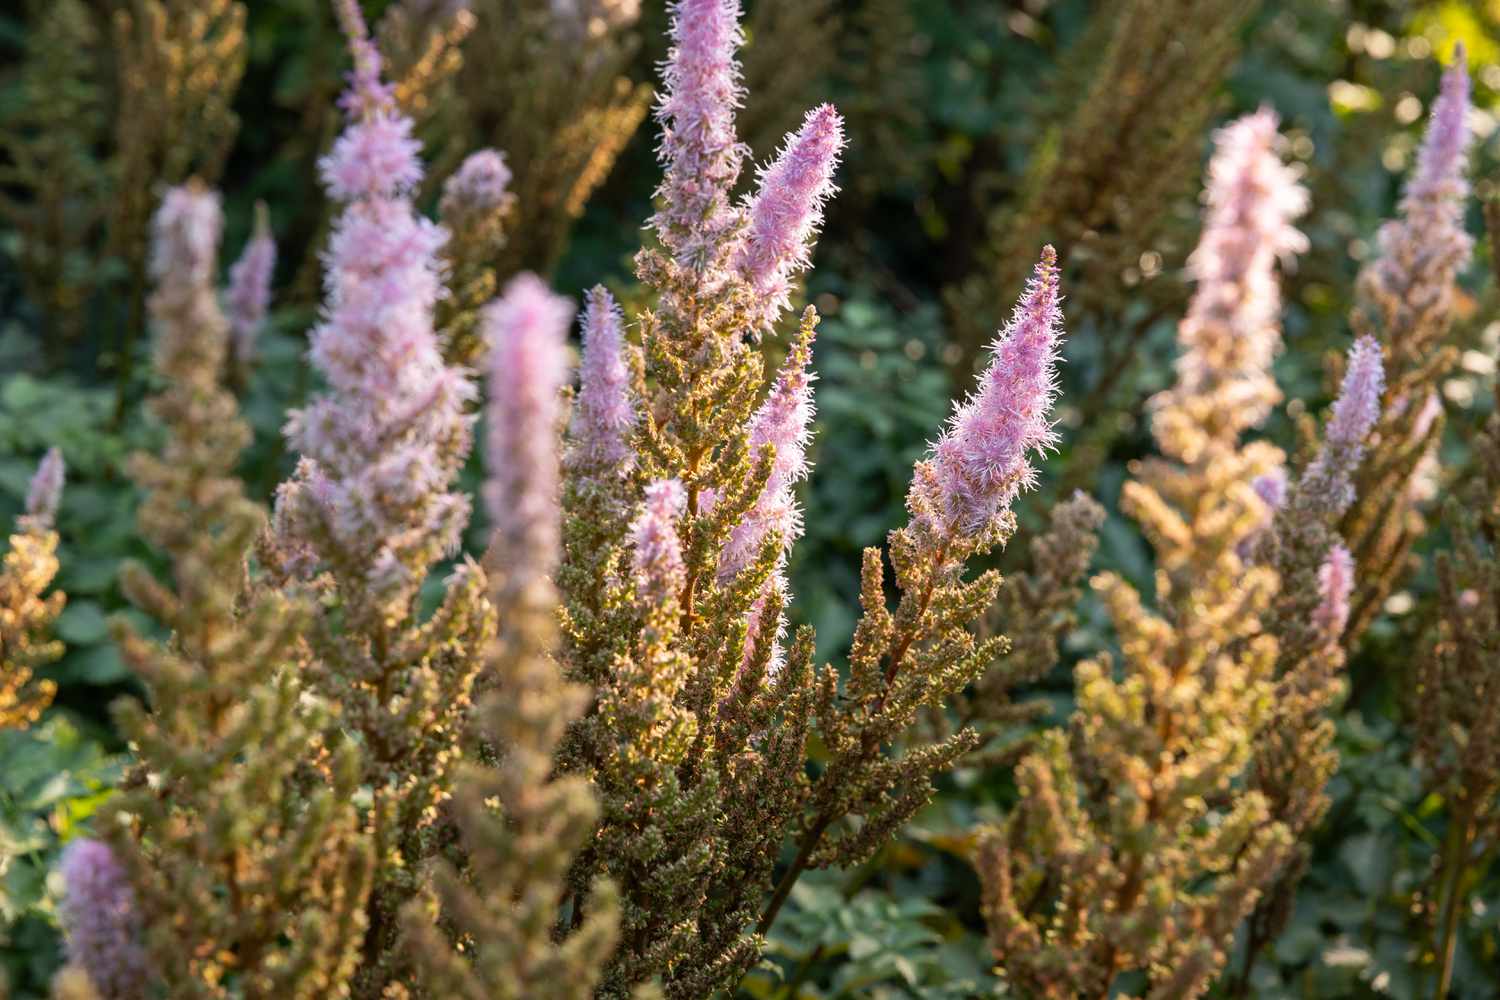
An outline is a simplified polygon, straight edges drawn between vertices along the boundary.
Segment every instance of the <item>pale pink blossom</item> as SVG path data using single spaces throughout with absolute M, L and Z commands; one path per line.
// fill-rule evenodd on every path
M 758 189 L 747 205 L 748 229 L 735 263 L 754 296 L 752 324 L 758 329 L 769 329 L 790 306 L 791 279 L 810 266 L 811 241 L 821 224 L 824 204 L 834 191 L 833 177 L 844 142 L 843 123 L 838 111 L 828 103 L 809 111 L 800 130 L 789 136 L 776 160 L 760 170 Z
M 65 464 L 60 450 L 54 446 L 46 452 L 30 482 L 26 502 L 25 512 L 34 522 L 43 527 L 50 527 L 55 521 L 65 480 Z
M 1350 612 L 1350 598 L 1353 588 L 1354 562 L 1349 550 L 1342 544 L 1335 544 L 1330 549 L 1318 573 L 1320 602 L 1313 612 L 1313 623 L 1329 643 L 1336 643 L 1344 632 Z
M 138 1000 L 146 996 L 148 970 L 146 955 L 138 940 L 142 918 L 136 909 L 134 893 L 125 871 L 105 842 L 79 838 L 66 847 L 60 865 L 65 890 L 57 912 L 64 932 L 65 952 L 70 963 L 84 970 L 101 1000 Z
M 513 175 L 501 152 L 491 149 L 486 149 L 470 154 L 444 184 L 441 206 L 443 219 L 476 219 L 486 217 L 511 205 L 516 198 L 508 189 Z
M 271 286 L 276 260 L 276 246 L 270 230 L 268 215 L 264 202 L 257 205 L 255 228 L 239 259 L 230 269 L 228 289 L 225 296 L 226 312 L 234 342 L 235 359 L 241 363 L 247 362 L 254 356 L 256 340 L 265 322 L 271 297 Z
M 557 563 L 559 547 L 559 503 L 558 440 L 561 390 L 567 374 L 566 334 L 573 315 L 572 303 L 552 293 L 537 276 L 525 272 L 511 280 L 501 298 L 484 310 L 483 325 L 490 348 L 486 454 L 489 477 L 485 492 L 495 533 L 495 545 L 511 585 L 551 575 Z
M 627 359 L 623 315 L 605 286 L 597 285 L 588 293 L 582 318 L 582 358 L 580 366 L 579 391 L 571 414 L 568 461 L 583 479 L 593 481 L 619 478 L 630 471 L 635 459 L 630 440 L 638 420 L 631 387 L 631 371 Z
M 1340 394 L 1334 404 L 1332 415 L 1325 429 L 1323 447 L 1303 475 L 1301 490 L 1310 492 L 1309 499 L 1333 517 L 1341 516 L 1355 500 L 1353 480 L 1364 454 L 1364 442 L 1379 416 L 1384 377 L 1380 344 L 1371 337 L 1361 337 L 1350 349 Z
M 686 507 L 686 494 L 679 479 L 657 480 L 646 487 L 644 506 L 630 528 L 633 556 L 633 566 L 639 597 L 647 607 L 659 607 L 675 599 L 684 584 L 686 571 L 676 524 Z

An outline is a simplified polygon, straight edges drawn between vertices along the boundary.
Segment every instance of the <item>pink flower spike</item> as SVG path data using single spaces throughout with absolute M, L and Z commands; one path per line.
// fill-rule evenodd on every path
M 255 229 L 240 258 L 230 269 L 228 290 L 226 296 L 226 310 L 234 340 L 235 359 L 242 364 L 254 357 L 256 340 L 265 321 L 269 305 L 276 258 L 276 246 L 271 234 L 267 209 L 263 201 L 256 205 Z
M 167 191 L 153 219 L 151 274 L 158 286 L 181 291 L 195 290 L 205 285 L 213 285 L 222 226 L 221 201 L 217 192 L 191 181 Z
M 515 200 L 508 188 L 513 175 L 501 152 L 491 149 L 485 149 L 470 154 L 444 184 L 441 206 L 443 218 L 475 219 L 484 217 L 507 206 Z
M 47 451 L 34 474 L 29 486 L 26 503 L 26 515 L 42 526 L 49 527 L 54 523 L 60 502 L 65 479 L 65 464 L 60 450 L 54 446 Z
M 628 472 L 634 460 L 630 439 L 638 418 L 631 396 L 631 372 L 627 362 L 623 317 L 619 307 L 604 286 L 598 285 L 588 292 L 582 319 L 582 358 L 580 368 L 580 387 L 571 418 L 569 462 L 588 479 L 618 478 Z
M 744 40 L 740 25 L 740 0 L 674 0 L 671 7 L 670 50 L 663 68 L 663 84 L 656 114 L 663 130 L 657 154 L 666 171 L 657 193 L 660 207 L 650 224 L 680 262 L 700 270 L 734 222 L 728 196 L 738 177 L 747 149 L 735 137 L 734 115 L 744 98 L 736 52 Z
M 773 533 L 782 535 L 783 559 L 802 532 L 801 516 L 794 497 L 794 485 L 808 474 L 806 455 L 814 412 L 812 384 L 816 377 L 810 370 L 812 341 L 810 337 L 797 345 L 769 394 L 751 420 L 747 445 L 753 458 L 768 445 L 775 450 L 770 475 L 755 505 L 732 531 L 721 555 L 717 573 L 720 583 L 729 582 L 758 558 L 763 544 Z
M 640 598 L 647 606 L 658 607 L 675 598 L 686 580 L 686 570 L 676 525 L 686 506 L 686 494 L 679 479 L 657 480 L 646 487 L 644 507 L 632 524 L 633 566 Z
M 1354 566 L 1352 556 L 1347 548 L 1341 543 L 1331 547 L 1318 573 L 1320 602 L 1313 612 L 1313 624 L 1322 632 L 1328 642 L 1335 643 L 1342 637 L 1350 612 L 1349 602 L 1353 587 Z
M 1054 447 L 1057 440 L 1048 416 L 1057 392 L 1058 351 L 1062 334 L 1058 270 L 1054 248 L 1046 246 L 1023 297 L 993 345 L 991 362 L 980 378 L 977 390 L 954 410 L 946 430 L 932 448 L 932 488 L 937 494 L 928 498 L 943 519 L 938 531 L 947 536 L 983 536 L 994 528 L 1019 491 L 1033 487 L 1037 473 L 1026 456 Z M 927 485 L 920 476 L 915 487 L 926 492 Z
M 824 203 L 836 189 L 832 179 L 845 141 L 841 116 L 830 103 L 809 111 L 799 131 L 789 136 L 776 160 L 761 170 L 757 192 L 748 204 L 749 229 L 736 263 L 755 296 L 753 323 L 758 330 L 769 330 L 790 305 L 789 295 L 791 279 L 810 265 L 811 239 L 821 225 Z
M 1349 449 L 1355 453 L 1353 464 L 1357 463 L 1363 448 L 1363 443 L 1379 416 L 1381 395 L 1384 388 L 1384 375 L 1381 346 L 1373 337 L 1365 336 L 1358 339 L 1349 351 L 1345 374 L 1325 434 L 1327 445 Z
M 126 873 L 105 842 L 81 838 L 68 845 L 59 864 L 66 891 L 58 909 L 65 936 L 65 949 L 69 962 L 83 969 L 102 1000 L 134 1000 L 145 995 L 147 980 L 147 958 L 135 935 L 141 918 L 135 911 L 135 897 Z
M 487 307 L 482 318 L 490 349 L 486 455 L 489 475 L 485 493 L 500 555 L 512 587 L 522 587 L 528 580 L 550 577 L 559 556 L 559 486 L 557 433 L 560 413 L 560 392 L 566 376 L 566 332 L 573 315 L 572 303 L 554 294 L 536 275 L 524 273 L 512 279 L 499 300 Z
M 1433 103 L 1426 132 L 1418 154 L 1417 166 L 1409 182 L 1405 196 L 1407 200 L 1463 199 L 1469 189 L 1464 178 L 1468 150 L 1472 137 L 1467 121 L 1470 105 L 1470 84 L 1465 47 L 1460 42 L 1455 48 L 1453 64 L 1443 73 L 1439 97 Z

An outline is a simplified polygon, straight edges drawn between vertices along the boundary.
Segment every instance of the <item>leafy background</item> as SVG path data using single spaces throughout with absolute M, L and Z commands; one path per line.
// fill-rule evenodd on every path
M 861 101 L 861 66 L 878 52 L 892 66 L 879 115 L 851 115 L 851 147 L 807 295 L 825 315 L 817 347 L 816 470 L 805 491 L 808 531 L 794 558 L 795 616 L 818 627 L 820 656 L 838 662 L 854 620 L 859 550 L 899 523 L 910 466 L 943 418 L 954 386 L 944 286 L 975 266 L 986 235 L 975 214 L 1013 197 L 1048 121 L 1047 92 L 1069 68 L 1064 54 L 1107 0 L 914 0 L 885 6 L 911 22 L 891 38 L 867 22 L 837 40 L 825 71 L 804 85 L 796 103 Z M 0 226 L 0 517 L 15 514 L 42 449 L 56 443 L 67 456 L 70 477 L 60 516 L 65 657 L 45 672 L 59 683 L 57 703 L 31 731 L 0 733 L 0 953 L 17 996 L 39 996 L 58 959 L 53 861 L 119 779 L 127 749 L 109 727 L 107 704 L 133 686 L 108 636 L 108 619 L 127 611 L 115 575 L 121 558 L 151 558 L 134 534 L 135 492 L 122 471 L 125 457 L 156 437 L 137 404 L 149 388 L 143 364 L 120 381 L 118 302 L 93 302 L 83 337 L 52 345 L 17 276 L 18 233 Z M 1278 110 L 1315 202 L 1304 224 L 1312 247 L 1286 281 L 1285 350 L 1276 371 L 1290 403 L 1265 432 L 1291 446 L 1296 416 L 1328 402 L 1324 355 L 1345 345 L 1353 275 L 1399 191 L 1440 66 L 1458 39 L 1467 45 L 1476 80 L 1476 194 L 1495 195 L 1500 1 L 1285 0 L 1263 3 L 1245 27 L 1243 49 L 1219 102 L 1221 119 L 1268 101 Z M 1256 997 L 1421 997 L 1429 987 L 1414 963 L 1442 806 L 1411 765 L 1402 699 L 1413 650 L 1430 618 L 1430 536 L 1420 551 L 1423 567 L 1391 601 L 1350 666 L 1352 694 L 1339 719 L 1340 774 L 1293 921 L 1253 985 Z M 753 997 L 966 997 L 994 991 L 967 851 L 975 824 L 1000 816 L 1015 792 L 1007 771 L 960 770 L 945 779 L 931 807 L 865 867 L 806 876 L 772 934 L 766 961 L 742 987 Z M 321 206 L 311 165 L 323 136 L 308 133 L 307 103 L 328 92 L 344 58 L 321 0 L 257 0 L 249 5 L 249 67 L 234 108 L 245 123 L 226 168 L 226 259 L 245 241 L 255 199 L 268 200 L 279 237 L 305 240 Z M 1150 554 L 1114 506 L 1128 461 L 1149 449 L 1140 403 L 1172 378 L 1173 322 L 1188 292 L 1179 266 L 1148 268 L 1143 258 L 1117 314 L 1135 321 L 1148 301 L 1163 306 L 1119 374 L 1104 370 L 1118 326 L 1096 320 L 1069 331 L 1060 452 L 1047 462 L 1048 485 L 1020 513 L 1033 526 L 1085 429 L 1105 447 L 1087 488 L 1111 509 L 1096 563 L 1149 588 Z M 257 436 L 241 471 L 263 498 L 290 469 L 278 435 L 285 411 L 313 388 L 300 357 L 313 309 L 290 292 L 301 247 L 283 254 L 277 285 L 283 294 L 243 401 Z M 656 175 L 650 128 L 641 129 L 589 206 L 555 275 L 556 287 L 571 292 L 602 278 L 625 290 Z M 1462 436 L 1486 415 L 1500 329 L 1482 258 L 1468 274 L 1461 333 L 1472 346 L 1443 392 L 1451 421 L 1445 466 L 1463 468 Z M 1479 883 L 1460 945 L 1456 995 L 1500 996 L 1500 870 Z M 0 16 L 0 124 L 25 100 L 14 73 L 31 21 L 13 8 Z M 1069 663 L 1111 641 L 1088 597 L 1064 650 Z M 649 80 L 661 52 L 661 4 L 647 3 L 634 77 Z M 1107 377 L 1116 379 L 1110 407 L 1088 419 L 1067 403 Z M 1064 719 L 1071 687 L 1066 665 L 1034 691 Z M 1195 205 L 1186 197 L 1165 242 L 1191 245 Z M 839 4 L 852 25 L 866 3 Z

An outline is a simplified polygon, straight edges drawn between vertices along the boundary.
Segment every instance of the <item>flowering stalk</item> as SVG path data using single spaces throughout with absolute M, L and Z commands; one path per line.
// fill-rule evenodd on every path
M 47 640 L 46 634 L 62 611 L 67 597 L 59 590 L 43 597 L 60 568 L 56 554 L 59 537 L 54 525 L 66 473 L 61 453 L 55 447 L 47 452 L 29 484 L 25 510 L 9 539 L 9 547 L 0 570 L 0 729 L 23 728 L 34 722 L 51 702 L 57 686 L 50 680 L 33 681 L 34 669 L 57 659 L 63 652 L 61 643 Z
M 507 242 L 507 223 L 514 213 L 515 197 L 509 190 L 512 174 L 502 154 L 490 148 L 470 154 L 444 185 L 438 213 L 450 236 L 442 251 L 448 294 L 438 302 L 436 324 L 448 364 L 470 365 L 476 362 L 485 348 L 479 317 L 481 307 L 495 295 L 498 282 L 493 257 Z
M 231 342 L 233 361 L 238 377 L 243 378 L 256 353 L 256 342 L 265 323 L 271 295 L 271 287 L 276 261 L 276 245 L 271 233 L 268 210 L 264 202 L 257 202 L 254 233 L 229 273 L 229 285 L 225 297 L 232 338 Z
M 108 845 L 98 840 L 78 839 L 65 848 L 60 867 L 66 890 L 58 911 L 65 936 L 65 950 L 68 963 L 85 974 L 99 1000 L 143 1000 L 147 995 L 147 960 L 138 940 L 139 920 L 130 881 Z
M 1233 794 L 1269 710 L 1277 645 L 1261 624 L 1277 585 L 1274 570 L 1245 564 L 1239 553 L 1266 513 L 1251 483 L 1282 464 L 1276 449 L 1238 440 L 1279 398 L 1268 368 L 1278 343 L 1276 259 L 1305 244 L 1291 223 L 1307 196 L 1276 155 L 1276 119 L 1265 109 L 1221 129 L 1209 168 L 1205 225 L 1190 265 L 1198 284 L 1179 331 L 1178 381 L 1154 401 L 1154 434 L 1163 457 L 1139 463 L 1121 498 L 1124 509 L 1140 521 L 1157 554 L 1156 613 L 1147 609 L 1135 589 L 1111 573 L 1094 579 L 1121 641 L 1123 672 L 1103 653 L 1078 665 L 1071 732 L 1047 732 L 1019 767 L 1020 801 L 1003 827 L 984 837 L 978 859 L 994 952 L 1013 988 L 1037 997 L 1108 997 L 1122 972 L 1142 969 L 1153 997 L 1199 997 L 1224 963 L 1237 926 L 1287 856 L 1291 840 L 1260 791 Z
M 1379 255 L 1361 269 L 1357 283 L 1358 304 L 1350 319 L 1357 334 L 1372 336 L 1380 343 L 1387 369 L 1380 416 L 1355 483 L 1357 499 L 1339 525 L 1357 562 L 1356 588 L 1349 629 L 1351 640 L 1361 635 L 1405 572 L 1411 547 L 1423 531 L 1415 486 L 1444 429 L 1438 387 L 1457 362 L 1459 348 L 1447 341 L 1457 298 L 1456 278 L 1470 262 L 1473 242 L 1462 226 L 1469 190 L 1465 177 L 1470 143 L 1470 86 L 1464 49 L 1458 45 L 1432 108 L 1414 171 L 1406 183 L 1397 218 L 1384 224 L 1379 231 Z
M 441 290 L 439 256 L 447 232 L 417 214 L 410 198 L 423 173 L 411 119 L 398 111 L 355 3 L 345 0 L 337 5 L 355 57 L 349 88 L 342 101 L 350 122 L 319 166 L 329 195 L 343 205 L 328 247 L 323 319 L 311 333 L 309 358 L 330 388 L 288 421 L 286 438 L 302 455 L 295 476 L 278 490 L 274 536 L 262 547 L 262 559 L 286 588 L 316 591 L 322 611 L 308 637 L 317 662 L 310 674 L 314 687 L 338 707 L 345 725 L 360 733 L 364 749 L 363 780 L 375 792 L 371 820 L 381 860 L 357 996 L 378 996 L 395 971 L 399 908 L 418 890 L 421 862 L 437 849 L 435 830 L 470 708 L 469 693 L 494 626 L 483 573 L 467 559 L 449 575 L 439 607 L 426 621 L 418 617 L 416 595 L 438 560 L 455 552 L 470 511 L 469 499 L 452 488 L 471 446 L 473 386 L 466 371 L 446 363 L 433 320 Z
M 130 879 L 156 992 L 176 996 L 256 1000 L 325 997 L 351 978 L 363 938 L 366 898 L 373 858 L 352 801 L 360 782 L 357 750 L 329 734 L 327 707 L 302 686 L 309 669 L 301 642 L 310 611 L 300 600 L 247 584 L 246 553 L 265 523 L 264 511 L 246 499 L 231 470 L 251 434 L 219 380 L 229 349 L 229 330 L 213 288 L 220 223 L 218 197 L 197 184 L 169 190 L 156 217 L 152 269 L 158 283 L 150 304 L 156 331 L 156 367 L 166 385 L 150 406 L 167 431 L 163 454 L 133 456 L 131 473 L 146 495 L 139 514 L 141 534 L 164 554 L 171 569 L 166 583 L 138 564 L 128 564 L 121 580 L 128 597 L 171 636 L 169 643 L 147 636 L 125 619 L 114 623 L 123 658 L 147 690 L 151 709 L 130 697 L 114 706 L 117 724 L 136 752 L 137 768 L 103 812 L 101 828 Z
M 586 997 L 596 988 L 619 931 L 614 888 L 606 882 L 590 886 L 591 913 L 564 942 L 553 940 L 553 916 L 574 853 L 589 841 L 599 809 L 581 776 L 552 777 L 552 755 L 568 721 L 583 709 L 586 691 L 563 683 L 553 658 L 557 646 L 556 593 L 549 576 L 558 556 L 558 400 L 565 372 L 565 333 L 572 309 L 530 274 L 513 279 L 502 298 L 483 314 L 490 352 L 487 458 L 491 474 L 485 490 L 495 530 L 488 559 L 495 569 L 490 595 L 503 626 L 488 655 L 487 672 L 496 686 L 477 712 L 483 734 L 504 754 L 494 767 L 467 764 L 455 781 L 453 816 L 469 858 L 465 874 L 441 860 L 433 868 L 433 900 L 411 902 L 403 914 L 410 950 L 429 996 Z M 457 954 L 435 918 L 439 916 L 474 943 L 472 961 Z

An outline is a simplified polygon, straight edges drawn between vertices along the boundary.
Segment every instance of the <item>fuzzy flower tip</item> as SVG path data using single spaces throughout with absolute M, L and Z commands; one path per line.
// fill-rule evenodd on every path
M 770 474 L 754 506 L 733 529 L 721 555 L 718 571 L 719 582 L 727 582 L 754 563 L 765 541 L 774 534 L 781 537 L 783 559 L 802 531 L 801 515 L 794 496 L 795 484 L 809 474 L 806 456 L 815 411 L 812 388 L 816 376 L 810 371 L 812 341 L 809 337 L 797 344 L 768 396 L 751 419 L 748 438 L 750 454 L 757 457 L 766 446 L 774 450 Z
M 1460 42 L 1455 49 L 1453 64 L 1443 73 L 1439 97 L 1433 103 L 1426 133 L 1419 151 L 1417 166 L 1406 189 L 1406 198 L 1415 201 L 1446 199 L 1456 201 L 1463 199 L 1467 193 L 1464 171 L 1471 134 L 1467 123 L 1471 88 L 1464 46 Z
M 696 266 L 705 263 L 732 222 L 728 194 L 738 178 L 746 150 L 736 139 L 734 116 L 744 97 L 736 51 L 743 42 L 739 0 L 675 0 L 671 7 L 670 50 L 663 68 L 663 88 L 656 114 L 663 130 L 657 154 L 666 171 L 657 193 L 661 207 L 651 222 L 654 229 L 678 258 Z
M 1036 472 L 1026 456 L 1053 447 L 1057 440 L 1048 416 L 1057 392 L 1058 350 L 1062 333 L 1056 253 L 1050 245 L 1044 249 L 1028 287 L 1011 318 L 994 343 L 992 358 L 974 393 L 954 410 L 946 430 L 932 448 L 932 487 L 928 503 L 942 520 L 942 534 L 981 536 L 993 529 L 1018 492 L 1035 485 Z
M 226 302 L 226 310 L 235 344 L 235 357 L 243 363 L 253 356 L 256 339 L 265 320 L 270 302 L 271 285 L 276 259 L 276 246 L 271 234 L 267 208 L 263 202 L 257 204 L 255 230 L 237 262 L 231 267 Z
M 643 601 L 651 606 L 659 606 L 675 596 L 684 583 L 686 571 L 675 523 L 686 507 L 686 494 L 679 479 L 657 480 L 646 487 L 644 507 L 632 524 L 633 564 L 638 590 Z
M 1335 544 L 1330 549 L 1318 573 L 1320 601 L 1313 613 L 1314 624 L 1330 642 L 1336 642 L 1342 635 L 1347 623 L 1350 612 L 1349 602 L 1353 587 L 1354 564 L 1351 553 L 1343 544 Z
M 484 149 L 469 155 L 458 169 L 445 183 L 441 203 L 441 212 L 444 218 L 462 221 L 480 219 L 507 208 L 515 199 L 508 189 L 513 175 L 502 154 L 494 149 Z
M 512 582 L 550 576 L 558 558 L 559 533 L 557 432 L 560 406 L 559 395 L 566 373 L 566 334 L 573 315 L 573 304 L 551 292 L 537 276 L 525 272 L 511 280 L 502 297 L 485 310 L 483 322 L 490 349 L 489 382 L 490 398 L 487 416 L 487 461 L 490 478 L 485 490 L 498 548 Z
M 222 213 L 219 193 L 197 182 L 191 182 L 167 190 L 153 220 L 151 274 L 158 286 L 179 289 L 194 289 L 212 284 L 222 229 Z
M 1276 262 L 1307 249 L 1307 239 L 1291 222 L 1308 208 L 1308 191 L 1297 182 L 1296 172 L 1278 156 L 1278 118 L 1270 109 L 1264 108 L 1228 124 L 1215 135 L 1215 151 L 1208 169 L 1205 220 L 1199 243 L 1189 260 L 1189 270 L 1197 286 L 1178 335 L 1185 349 L 1179 364 L 1179 392 L 1189 398 L 1211 399 L 1225 433 L 1236 434 L 1261 422 L 1281 397 L 1269 371 L 1279 346 L 1280 293 L 1276 275 Z
M 1353 461 L 1357 463 L 1363 442 L 1379 416 L 1381 395 L 1385 386 L 1381 347 L 1373 337 L 1366 336 L 1358 339 L 1349 352 L 1346 370 L 1325 436 L 1329 445 L 1348 449 L 1356 453 Z
M 70 844 L 63 854 L 60 866 L 66 890 L 58 912 L 65 932 L 66 951 L 69 962 L 85 971 L 102 1000 L 120 1000 L 144 996 L 147 976 L 146 957 L 134 934 L 138 925 L 133 892 L 125 872 L 106 843 L 83 838 Z
M 843 121 L 833 105 L 825 104 L 809 111 L 800 130 L 789 136 L 778 158 L 760 171 L 759 188 L 748 204 L 749 229 L 736 264 L 754 293 L 754 326 L 768 330 L 790 306 L 789 291 L 792 278 L 810 265 L 811 239 L 821 225 L 824 203 L 836 189 L 832 179 L 844 142 Z
M 52 526 L 57 513 L 65 480 L 65 464 L 60 450 L 54 446 L 46 452 L 30 483 L 26 501 L 26 514 L 42 526 Z
M 634 463 L 630 438 L 638 419 L 631 398 L 631 372 L 626 359 L 623 318 L 619 307 L 608 291 L 601 285 L 589 290 L 582 318 L 582 354 L 579 391 L 571 417 L 569 462 L 590 478 L 617 477 L 627 472 Z

